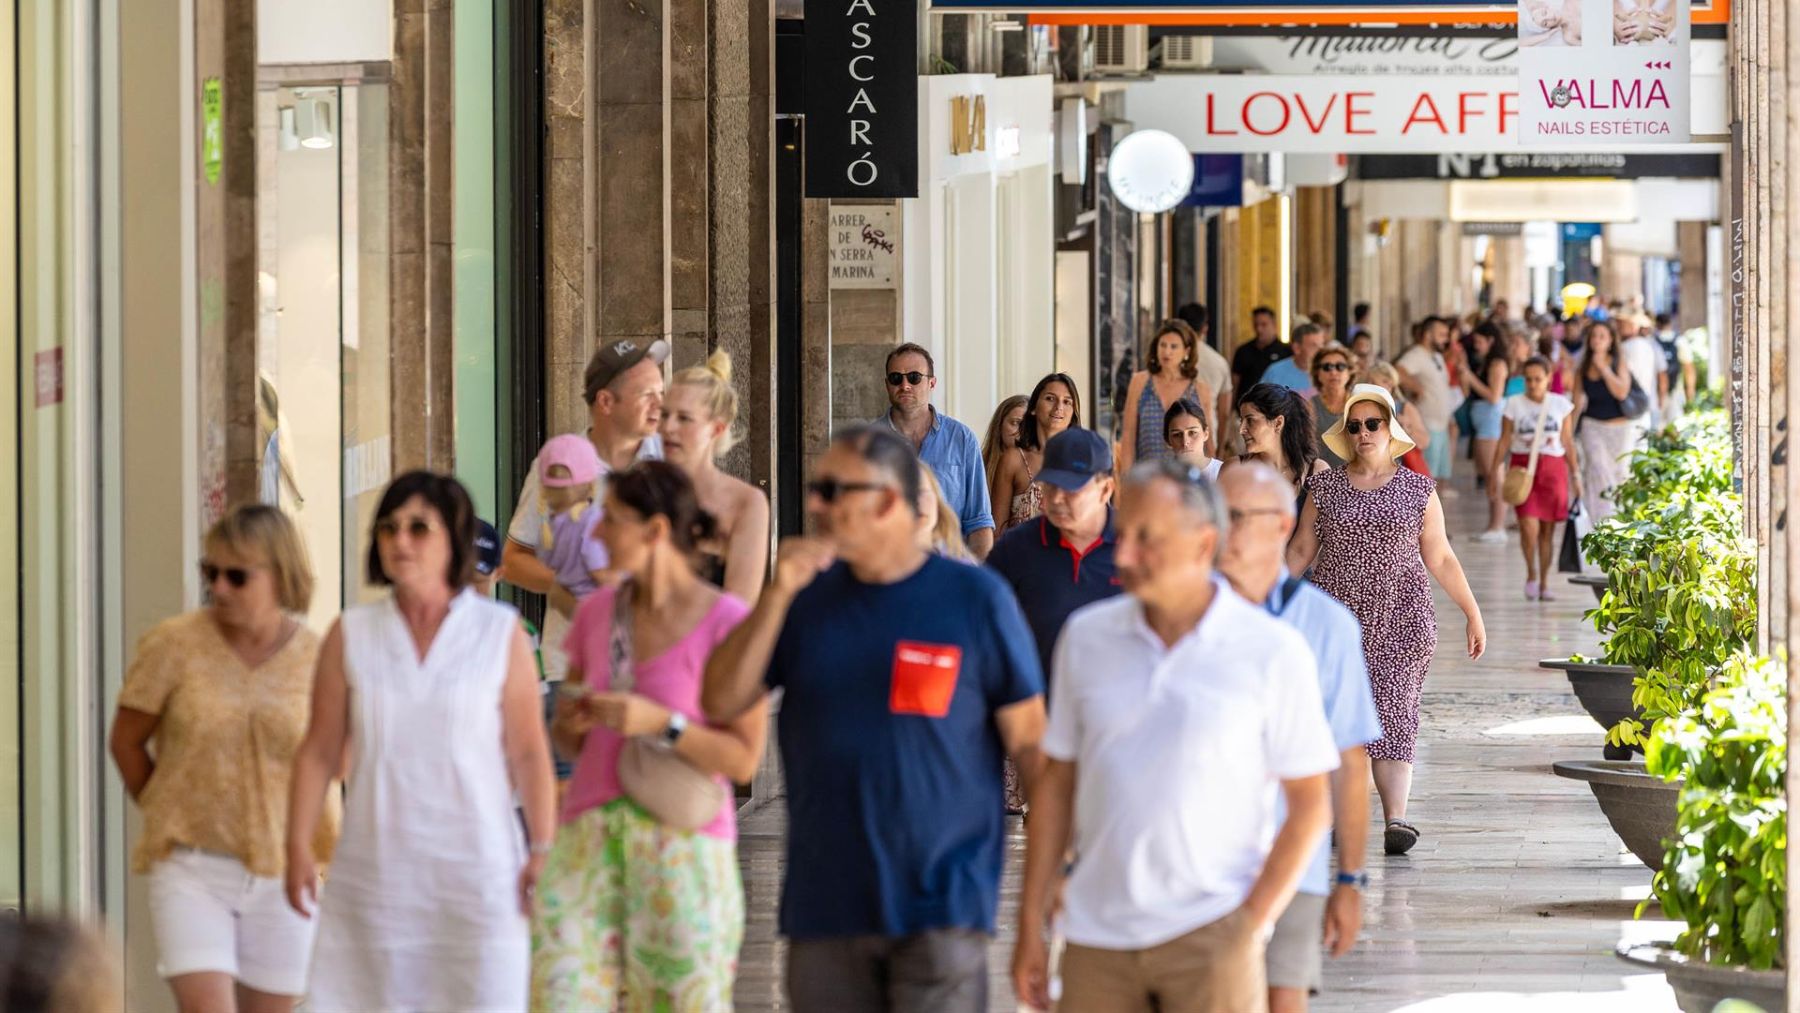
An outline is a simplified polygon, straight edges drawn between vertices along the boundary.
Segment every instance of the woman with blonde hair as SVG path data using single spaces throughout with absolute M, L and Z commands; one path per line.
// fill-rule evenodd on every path
M 991 419 L 982 446 L 982 456 L 991 499 L 993 495 L 1001 466 L 1007 452 L 1017 446 L 1020 429 L 1026 413 L 1028 398 L 1022 394 L 1015 394 L 1004 399 L 996 409 Z
M 121 690 L 109 745 L 127 792 L 138 804 L 145 822 L 133 856 L 136 872 L 148 874 L 151 921 L 159 950 L 159 968 L 183 1011 L 243 1009 L 284 1013 L 305 993 L 316 925 L 290 909 L 283 896 L 285 820 L 291 768 L 310 716 L 312 676 L 321 641 L 299 619 L 309 608 L 315 582 L 301 537 L 292 522 L 274 506 L 240 505 L 213 526 L 204 539 L 199 567 L 206 594 L 206 606 L 162 622 L 142 638 Z M 329 792 L 307 842 L 320 863 L 329 860 L 338 832 L 337 792 Z
M 736 439 L 733 428 L 739 409 L 739 397 L 731 384 L 732 362 L 723 350 L 711 354 L 703 366 L 685 368 L 674 375 L 664 399 L 660 428 L 664 459 L 682 468 L 692 480 L 701 508 L 715 520 L 716 534 L 697 545 L 699 575 L 753 606 L 767 578 L 770 519 L 768 499 L 760 489 L 720 470 L 715 462 L 732 448 Z

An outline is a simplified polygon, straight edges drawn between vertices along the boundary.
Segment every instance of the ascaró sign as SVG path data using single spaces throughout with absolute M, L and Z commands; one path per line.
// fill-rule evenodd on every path
M 806 6 L 805 32 L 806 194 L 812 197 L 847 198 L 896 198 L 917 196 L 917 0 L 811 0 Z
M 1126 94 L 1126 115 L 1141 127 L 1155 127 L 1173 133 L 1196 152 L 1300 152 L 1373 153 L 1413 151 L 1450 152 L 1485 152 L 1515 147 L 1521 100 L 1512 78 L 1383 77 L 1372 81 L 1336 76 L 1167 75 L 1135 84 Z

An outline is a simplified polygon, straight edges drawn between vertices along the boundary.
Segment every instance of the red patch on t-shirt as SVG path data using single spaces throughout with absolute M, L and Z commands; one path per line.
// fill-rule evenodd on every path
M 961 652 L 960 647 L 900 640 L 895 647 L 890 693 L 890 709 L 892 713 L 939 717 L 947 715 L 960 672 Z

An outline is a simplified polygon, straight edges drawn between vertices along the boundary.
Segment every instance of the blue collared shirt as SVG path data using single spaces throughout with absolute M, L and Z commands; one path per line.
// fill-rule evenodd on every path
M 968 426 L 939 412 L 933 406 L 931 410 L 931 425 L 919 450 L 919 458 L 932 468 L 947 501 L 960 519 L 962 533 L 965 538 L 982 529 L 995 527 L 991 512 L 985 468 L 978 439 Z M 897 431 L 889 412 L 875 420 L 875 424 L 885 424 Z
M 1268 367 L 1260 382 L 1281 385 L 1310 398 L 1315 392 L 1311 377 L 1294 362 L 1293 358 L 1287 358 Z
M 1299 632 L 1314 652 L 1325 714 L 1339 752 L 1375 741 L 1383 734 L 1371 690 L 1364 656 L 1360 624 L 1348 609 L 1308 581 L 1300 581 L 1285 600 L 1282 595 L 1289 576 L 1284 568 L 1264 607 Z M 1299 887 L 1301 892 L 1316 895 L 1329 895 L 1331 887 L 1329 836 L 1313 856 Z M 1280 818 L 1285 820 L 1285 802 L 1280 810 Z
M 1016 526 L 1000 537 L 985 562 L 1011 585 L 1034 635 L 1041 663 L 1048 672 L 1055 644 L 1068 617 L 1082 606 L 1122 593 L 1114 561 L 1115 535 L 1113 510 L 1109 505 L 1105 525 L 1099 538 L 1092 545 L 1074 546 L 1067 541 L 1060 530 L 1045 517 Z

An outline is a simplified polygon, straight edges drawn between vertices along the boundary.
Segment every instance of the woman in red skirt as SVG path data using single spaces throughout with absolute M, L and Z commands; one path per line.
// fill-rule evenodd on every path
M 1515 507 L 1527 569 L 1524 593 L 1526 600 L 1553 600 L 1548 583 L 1556 525 L 1568 518 L 1571 495 L 1580 496 L 1573 418 L 1573 403 L 1567 396 L 1550 392 L 1552 368 L 1548 360 L 1535 355 L 1522 366 L 1526 390 L 1507 399 L 1502 408 L 1503 421 L 1500 444 L 1510 450 L 1508 468 L 1523 471 L 1532 468 L 1531 457 L 1535 446 L 1537 456 L 1529 498 Z M 1490 480 L 1500 482 L 1503 476 L 1496 474 Z

